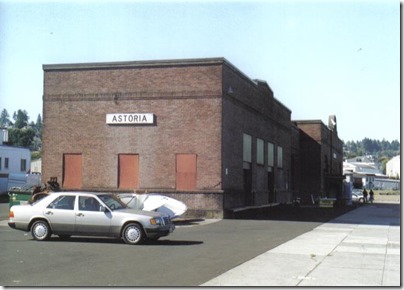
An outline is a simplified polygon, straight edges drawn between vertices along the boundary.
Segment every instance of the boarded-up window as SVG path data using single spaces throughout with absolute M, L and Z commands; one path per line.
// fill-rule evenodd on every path
M 66 188 L 71 188 L 78 189 L 82 187 L 82 154 L 64 154 L 63 169 L 63 187 Z
M 243 161 L 246 162 L 251 163 L 252 161 L 252 138 L 251 136 L 247 134 L 243 134 Z
M 257 141 L 257 164 L 264 165 L 264 142 L 263 140 L 258 138 Z
M 283 168 L 283 148 L 280 146 L 278 146 L 277 149 L 277 162 L 278 168 Z
M 176 154 L 176 186 L 177 190 L 196 190 L 197 172 L 197 154 Z
M 268 165 L 269 167 L 273 167 L 274 165 L 274 144 L 268 142 Z
M 139 173 L 139 155 L 135 154 L 119 154 L 118 177 L 118 187 L 121 189 L 137 189 L 139 184 L 138 185 Z

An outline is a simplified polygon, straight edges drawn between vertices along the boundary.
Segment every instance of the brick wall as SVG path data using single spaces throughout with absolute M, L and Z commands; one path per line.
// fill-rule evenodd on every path
M 139 190 L 166 192 L 175 198 L 185 201 L 193 211 L 203 210 L 216 213 L 224 208 L 228 209 L 244 205 L 245 199 L 243 184 L 243 132 L 253 137 L 252 151 L 253 201 L 255 205 L 268 203 L 267 141 L 283 148 L 283 168 L 274 167 L 276 202 L 291 202 L 292 192 L 292 153 L 298 159 L 302 172 L 306 170 L 301 151 L 297 130 L 293 140 L 291 136 L 291 111 L 275 98 L 271 88 L 263 81 L 250 79 L 224 59 L 208 59 L 191 61 L 145 62 L 44 66 L 44 105 L 43 158 L 42 171 L 44 181 L 56 176 L 61 184 L 63 176 L 63 153 L 83 153 L 83 188 L 91 190 L 117 190 L 118 153 L 139 154 Z M 175 190 L 175 153 L 197 154 L 197 189 L 191 192 L 179 192 Z M 155 124 L 144 126 L 107 125 L 105 119 L 107 113 L 136 113 L 153 113 L 156 118 Z M 265 165 L 256 163 L 256 151 L 257 137 L 265 141 Z M 321 127 L 304 127 L 311 141 L 320 142 L 322 136 Z M 311 152 L 321 159 L 323 153 Z M 304 178 L 298 174 L 297 180 Z
M 228 65 L 223 68 L 223 146 L 223 170 L 228 170 L 228 175 L 223 174 L 223 187 L 225 191 L 225 209 L 244 205 L 245 199 L 245 194 L 243 190 L 243 132 L 252 136 L 252 172 L 253 176 L 251 197 L 253 205 L 259 205 L 268 203 L 268 187 L 267 154 L 267 142 L 282 146 L 284 151 L 284 165 L 283 169 L 274 168 L 275 172 L 276 187 L 279 193 L 278 199 L 284 201 L 290 201 L 291 194 L 286 185 L 290 177 L 290 137 L 290 110 L 277 101 L 274 97 L 272 91 L 267 84 L 261 81 L 252 81 L 232 66 Z M 256 164 L 256 155 L 257 137 L 265 141 L 264 150 L 265 165 Z
M 47 181 L 51 177 L 57 177 L 62 184 L 63 174 L 63 153 L 83 153 L 83 189 L 112 190 L 117 188 L 118 153 L 132 153 L 139 154 L 139 189 L 175 190 L 175 153 L 190 153 L 198 155 L 197 172 L 197 190 L 221 190 L 221 64 L 204 66 L 150 67 L 114 68 L 112 64 L 109 68 L 73 69 L 57 69 L 57 67 L 45 67 L 44 98 L 44 116 L 42 168 L 43 180 Z M 106 125 L 106 113 L 135 113 L 153 113 L 156 117 L 156 124 L 150 126 Z M 191 207 L 199 207 L 204 202 L 200 201 L 199 205 L 194 203 Z M 217 206 L 208 205 L 215 209 Z
M 331 132 L 324 124 L 321 120 L 308 120 L 306 121 L 295 121 L 300 131 L 300 161 L 302 165 L 300 173 L 300 194 L 302 198 L 302 202 L 311 203 L 311 195 L 318 196 L 322 196 L 335 197 L 340 190 L 342 180 L 333 178 L 333 181 L 327 181 L 327 175 L 342 176 L 342 161 L 343 159 L 342 142 L 339 138 L 337 132 Z

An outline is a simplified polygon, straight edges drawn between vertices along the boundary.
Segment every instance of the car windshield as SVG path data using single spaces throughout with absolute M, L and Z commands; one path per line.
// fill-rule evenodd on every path
M 112 210 L 123 209 L 127 208 L 126 204 L 121 201 L 116 195 L 112 194 L 107 194 L 103 195 L 98 195 L 99 198 Z

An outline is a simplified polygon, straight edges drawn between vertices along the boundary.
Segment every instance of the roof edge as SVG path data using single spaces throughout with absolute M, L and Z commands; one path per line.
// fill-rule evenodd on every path
M 216 58 L 203 58 L 181 59 L 159 60 L 149 60 L 135 61 L 113 62 L 106 62 L 84 63 L 76 63 L 54 64 L 43 64 L 42 66 L 44 71 L 69 70 L 79 70 L 102 69 L 109 69 L 130 68 L 153 67 L 177 66 L 200 65 L 215 65 L 219 64 L 228 63 L 226 59 L 222 57 Z
M 298 124 L 321 124 L 325 125 L 323 121 L 321 119 L 318 119 L 314 120 L 291 120 L 291 122 Z

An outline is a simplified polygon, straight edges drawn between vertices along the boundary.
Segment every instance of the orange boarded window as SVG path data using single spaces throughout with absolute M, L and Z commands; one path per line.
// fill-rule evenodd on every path
M 177 190 L 196 190 L 197 170 L 197 154 L 176 154 L 176 186 Z
M 138 189 L 139 169 L 139 155 L 135 154 L 119 154 L 118 177 L 118 187 L 121 189 Z
M 63 164 L 63 187 L 66 188 L 71 188 L 78 189 L 82 187 L 82 154 L 64 154 L 63 159 L 64 157 Z

